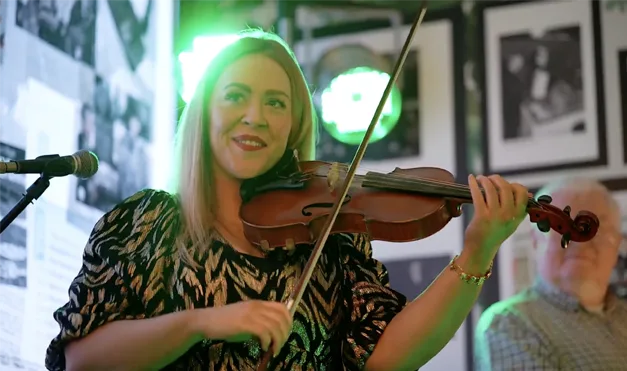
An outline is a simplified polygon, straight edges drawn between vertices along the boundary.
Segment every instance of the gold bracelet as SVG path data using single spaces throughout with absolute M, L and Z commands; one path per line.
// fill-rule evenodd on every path
M 484 275 L 478 276 L 472 275 L 464 272 L 463 270 L 456 262 L 460 255 L 456 255 L 451 261 L 449 265 L 449 268 L 460 276 L 461 280 L 465 282 L 470 284 L 474 284 L 480 287 L 484 282 L 484 281 L 491 277 L 492 271 L 493 261 L 490 265 L 488 271 Z

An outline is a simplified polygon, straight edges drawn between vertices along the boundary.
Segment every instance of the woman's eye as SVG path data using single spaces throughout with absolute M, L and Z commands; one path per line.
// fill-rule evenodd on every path
M 236 92 L 230 92 L 226 94 L 225 99 L 228 101 L 235 102 L 233 103 L 238 103 L 242 101 L 244 97 L 242 93 Z
M 279 99 L 272 99 L 268 101 L 268 105 L 269 105 L 274 108 L 286 108 L 286 103 Z

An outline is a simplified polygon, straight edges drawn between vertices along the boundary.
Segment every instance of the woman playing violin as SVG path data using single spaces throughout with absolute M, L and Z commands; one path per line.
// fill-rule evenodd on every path
M 182 118 L 177 136 L 178 158 L 175 193 L 146 189 L 128 198 L 104 215 L 94 228 L 85 249 L 83 266 L 69 288 L 70 301 L 53 314 L 61 329 L 48 348 L 45 366 L 51 370 L 254 370 L 265 349 L 273 352 L 270 370 L 407 370 L 422 367 L 447 344 L 472 309 L 500 244 L 512 234 L 524 217 L 529 193 L 522 185 L 508 183 L 499 176 L 468 178 L 476 213 L 466 231 L 463 251 L 423 294 L 411 302 L 390 287 L 386 268 L 374 258 L 367 235 L 331 234 L 293 319 L 285 304 L 310 254 L 310 245 L 263 250 L 246 239 L 239 215 L 241 181 L 259 176 L 272 168 L 287 150 L 297 150 L 302 160 L 314 160 L 316 121 L 310 93 L 294 55 L 282 40 L 271 34 L 258 32 L 245 35 L 221 52 L 210 64 Z

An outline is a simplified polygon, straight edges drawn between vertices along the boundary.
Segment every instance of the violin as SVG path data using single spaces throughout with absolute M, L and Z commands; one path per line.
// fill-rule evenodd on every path
M 299 162 L 297 153 L 287 151 L 277 165 L 264 175 L 243 182 L 240 189 L 242 200 L 240 214 L 246 238 L 253 244 L 265 250 L 285 246 L 289 249 L 299 244 L 314 244 L 313 251 L 286 305 L 293 318 L 330 233 L 367 233 L 371 239 L 395 242 L 405 242 L 419 240 L 438 232 L 453 218 L 462 215 L 461 205 L 472 201 L 469 186 L 455 183 L 454 176 L 446 170 L 435 168 L 396 169 L 389 173 L 369 172 L 364 175 L 356 175 L 357 168 L 362 160 L 368 143 L 407 56 L 414 36 L 426 13 L 426 6 L 424 2 L 411 27 L 393 71 L 372 119 L 350 165 L 313 161 Z M 552 229 L 562 235 L 562 247 L 566 248 L 570 241 L 584 242 L 593 238 L 599 229 L 599 220 L 592 212 L 580 211 L 573 221 L 570 216 L 570 206 L 561 210 L 551 204 L 551 196 L 542 196 L 537 199 L 529 198 L 527 208 L 530 219 L 543 233 Z M 263 354 L 258 366 L 258 371 L 266 371 L 273 353 L 269 350 Z
M 462 203 L 473 203 L 469 186 L 455 183 L 454 175 L 446 170 L 432 167 L 406 169 L 395 168 L 391 173 L 370 172 L 356 176 L 342 202 L 338 215 L 329 233 L 366 233 L 371 239 L 393 242 L 407 242 L 419 240 L 433 235 L 445 227 L 451 219 L 462 214 Z M 243 202 L 240 212 L 246 238 L 265 251 L 284 246 L 289 250 L 300 244 L 314 244 L 323 230 L 324 221 L 328 218 L 340 187 L 347 175 L 348 165 L 318 161 L 298 162 L 297 154 L 286 153 L 277 166 L 261 179 L 257 178 L 243 183 L 240 192 Z M 580 211 L 572 220 L 568 206 L 563 209 L 551 205 L 552 197 L 544 195 L 536 199 L 528 197 L 527 212 L 531 222 L 536 224 L 540 231 L 547 232 L 551 229 L 562 235 L 561 246 L 566 249 L 570 241 L 585 242 L 596 236 L 599 226 L 598 218 L 592 212 Z

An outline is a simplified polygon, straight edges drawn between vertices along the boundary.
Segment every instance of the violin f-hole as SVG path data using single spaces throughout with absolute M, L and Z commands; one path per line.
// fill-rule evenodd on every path
M 314 203 L 303 207 L 302 211 L 302 215 L 305 216 L 312 216 L 313 214 L 312 212 L 308 211 L 309 209 L 314 208 L 326 208 L 328 209 L 333 208 L 334 204 L 332 203 Z M 351 195 L 347 194 L 342 203 L 342 207 L 343 206 L 347 204 L 351 201 Z

